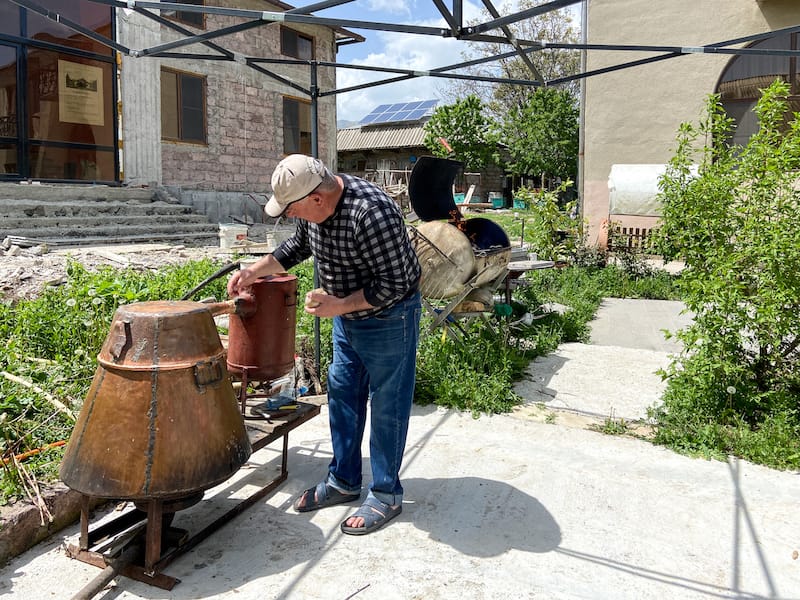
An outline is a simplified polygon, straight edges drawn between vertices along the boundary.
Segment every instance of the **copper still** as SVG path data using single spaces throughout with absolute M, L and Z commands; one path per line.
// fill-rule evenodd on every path
M 98 357 L 98 367 L 68 445 L 60 470 L 61 478 L 67 486 L 88 496 L 136 500 L 185 498 L 225 481 L 245 463 L 252 451 L 225 362 L 225 355 L 209 305 L 187 301 L 153 301 L 120 306 L 116 312 L 108 335 Z
M 297 276 L 281 273 L 260 278 L 238 299 L 240 303 L 253 307 L 249 310 L 241 310 L 229 316 L 227 367 L 233 374 L 246 372 L 247 380 L 266 381 L 283 376 L 294 368 L 297 294 Z

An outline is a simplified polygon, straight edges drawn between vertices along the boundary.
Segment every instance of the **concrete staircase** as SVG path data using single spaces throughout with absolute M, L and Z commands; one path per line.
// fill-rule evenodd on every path
M 194 213 L 191 206 L 181 204 L 161 190 L 102 186 L 0 183 L 0 242 L 9 237 L 9 243 L 23 247 L 44 244 L 55 247 L 65 247 L 93 245 L 170 242 L 192 246 L 219 245 L 218 224 L 210 222 L 206 215 Z

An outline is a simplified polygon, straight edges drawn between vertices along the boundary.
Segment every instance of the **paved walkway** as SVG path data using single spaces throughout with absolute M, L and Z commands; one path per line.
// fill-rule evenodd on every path
M 562 424 L 537 422 L 517 414 L 479 418 L 431 407 L 414 407 L 403 474 L 406 493 L 403 515 L 383 530 L 362 538 L 341 535 L 338 526 L 354 507 L 340 506 L 301 515 L 290 509 L 293 496 L 320 478 L 331 455 L 325 413 L 290 435 L 289 479 L 275 494 L 251 508 L 165 570 L 183 581 L 168 593 L 122 577 L 101 598 L 238 599 L 473 600 L 516 599 L 636 599 L 800 598 L 800 520 L 797 516 L 800 478 L 796 473 L 779 472 L 737 461 L 715 462 L 689 458 L 636 439 L 611 436 Z M 14 560 L 0 570 L 0 596 L 11 599 L 68 598 L 99 573 L 97 568 L 66 558 L 61 548 L 64 538 L 75 539 L 75 526 Z M 175 525 L 191 528 L 273 475 L 279 466 L 277 448 L 266 448 L 253 457 L 251 464 L 194 508 L 177 514 Z M 563 353 L 562 367 L 590 359 L 590 350 L 570 348 Z M 607 376 L 634 398 L 641 390 L 622 375 Z M 548 383 L 558 398 L 563 381 L 555 368 Z M 573 407 L 603 413 L 607 409 L 573 399 Z M 636 360 L 627 366 L 631 373 L 651 368 Z M 608 347 L 597 345 L 597 352 L 608 357 Z M 594 379 L 607 367 L 598 362 Z

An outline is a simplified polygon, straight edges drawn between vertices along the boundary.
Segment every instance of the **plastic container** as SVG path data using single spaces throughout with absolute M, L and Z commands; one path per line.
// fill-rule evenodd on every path
M 466 195 L 463 193 L 458 193 L 453 196 L 455 204 L 463 204 L 465 200 Z
M 516 209 L 527 209 L 527 203 L 523 200 L 518 198 L 514 198 L 513 201 L 513 208 Z
M 498 209 L 503 208 L 505 204 L 503 196 L 501 194 L 494 192 L 489 192 L 489 202 L 491 202 L 493 208 Z
M 219 228 L 220 248 L 230 248 L 247 240 L 248 229 L 248 225 L 232 224 L 220 224 Z

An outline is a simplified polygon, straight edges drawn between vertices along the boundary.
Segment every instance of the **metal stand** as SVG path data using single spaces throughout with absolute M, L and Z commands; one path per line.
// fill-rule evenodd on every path
M 480 286 L 476 285 L 483 273 L 476 274 L 465 284 L 456 296 L 451 299 L 445 307 L 437 308 L 431 302 L 424 298 L 422 302 L 424 309 L 434 318 L 428 330 L 433 331 L 438 327 L 443 326 L 448 335 L 455 341 L 463 343 L 467 332 L 458 321 L 480 317 L 489 325 L 486 312 L 478 312 L 454 313 L 454 309 L 474 290 L 480 287 L 486 287 L 493 291 L 507 278 L 507 271 L 502 271 L 495 280 L 486 286 Z M 459 332 L 453 331 L 454 326 Z
M 275 489 L 287 479 L 288 433 L 320 413 L 320 405 L 298 402 L 298 408 L 290 412 L 258 421 L 246 421 L 245 426 L 254 452 L 283 437 L 280 474 L 274 479 L 191 537 L 188 531 L 169 526 L 176 511 L 188 507 L 202 499 L 203 493 L 176 500 L 151 499 L 146 502 L 146 510 L 134 509 L 94 528 L 89 527 L 90 496 L 83 496 L 81 500 L 81 516 L 79 545 L 70 544 L 67 548 L 68 556 L 107 570 L 104 580 L 108 582 L 118 573 L 165 590 L 171 590 L 180 580 L 161 572 L 175 559 L 193 548 L 210 535 Z M 241 388 L 246 391 L 246 373 Z M 132 558 L 118 559 L 124 553 Z M 246 405 L 245 397 L 242 401 L 243 412 Z M 247 395 L 242 391 L 240 398 Z

